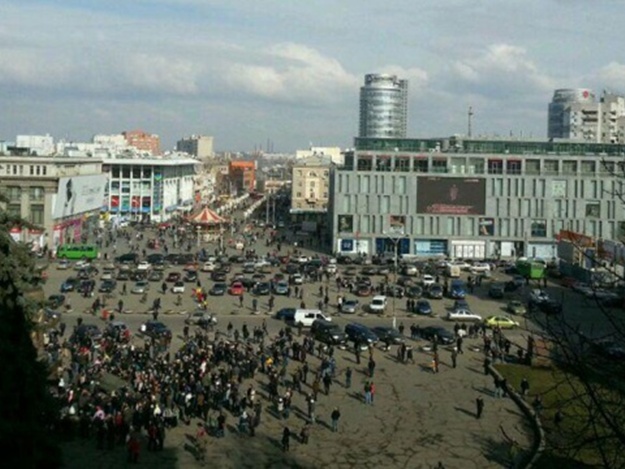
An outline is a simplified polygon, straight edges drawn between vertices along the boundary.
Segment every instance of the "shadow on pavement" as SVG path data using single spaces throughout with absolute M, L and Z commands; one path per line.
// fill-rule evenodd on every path
M 454 409 L 455 410 L 471 417 L 476 418 L 476 414 L 473 412 L 463 408 L 455 406 Z

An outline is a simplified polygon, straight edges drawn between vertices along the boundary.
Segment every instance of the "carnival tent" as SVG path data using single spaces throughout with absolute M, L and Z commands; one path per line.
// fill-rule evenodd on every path
M 193 224 L 197 225 L 206 226 L 210 226 L 219 225 L 225 223 L 226 219 L 222 217 L 212 210 L 207 207 L 205 207 L 198 212 L 192 214 L 188 217 L 188 221 Z

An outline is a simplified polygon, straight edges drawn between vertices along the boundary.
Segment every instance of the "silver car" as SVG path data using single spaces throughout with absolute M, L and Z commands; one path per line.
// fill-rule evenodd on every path
M 344 300 L 341 305 L 341 312 L 347 314 L 355 314 L 357 311 L 359 304 L 357 300 Z
M 147 293 L 148 289 L 149 290 L 150 286 L 149 282 L 146 280 L 141 280 L 136 282 L 131 291 L 134 294 L 142 294 Z

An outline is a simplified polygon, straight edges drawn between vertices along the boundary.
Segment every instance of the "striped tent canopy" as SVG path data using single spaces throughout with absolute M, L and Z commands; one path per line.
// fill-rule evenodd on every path
M 217 225 L 226 222 L 226 219 L 220 216 L 214 211 L 206 207 L 205 207 L 198 212 L 192 214 L 188 217 L 188 221 L 193 224 L 200 225 Z

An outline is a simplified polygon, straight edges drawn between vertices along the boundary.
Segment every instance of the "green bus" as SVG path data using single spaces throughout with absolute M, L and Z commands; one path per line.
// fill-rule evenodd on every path
M 516 262 L 516 267 L 518 274 L 525 278 L 532 279 L 541 279 L 545 277 L 546 265 L 544 262 L 528 260 L 526 259 L 521 259 Z
M 81 244 L 65 244 L 57 247 L 57 258 L 60 259 L 76 260 L 87 259 L 96 259 L 99 257 L 99 253 L 98 249 L 95 245 Z

